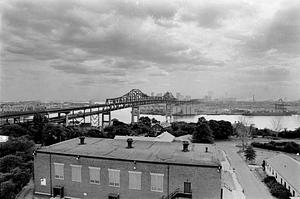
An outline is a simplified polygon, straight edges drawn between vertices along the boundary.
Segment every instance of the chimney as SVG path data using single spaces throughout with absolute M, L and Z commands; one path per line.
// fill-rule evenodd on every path
M 133 148 L 132 143 L 133 143 L 133 139 L 132 138 L 128 138 L 127 141 L 128 145 L 127 146 L 128 150 L 130 148 Z
M 83 145 L 85 144 L 84 139 L 85 141 L 85 137 L 83 136 L 81 136 L 79 137 L 80 143 L 78 144 Z
M 205 152 L 208 152 L 208 147 L 205 147 Z
M 189 142 L 187 141 L 183 141 L 183 150 L 181 151 L 186 152 L 190 151 L 188 150 Z

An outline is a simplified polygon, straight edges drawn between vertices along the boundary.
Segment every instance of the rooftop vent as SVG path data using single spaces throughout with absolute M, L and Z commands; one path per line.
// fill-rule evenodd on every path
M 133 143 L 133 139 L 132 138 L 128 138 L 127 141 L 127 145 L 128 143 L 127 148 L 133 148 L 132 143 Z
M 79 144 L 81 145 L 85 144 L 84 139 L 85 141 L 85 137 L 84 136 L 80 136 L 79 139 L 80 140 Z
M 186 152 L 190 151 L 188 150 L 189 142 L 187 141 L 183 141 L 183 150 L 181 151 Z

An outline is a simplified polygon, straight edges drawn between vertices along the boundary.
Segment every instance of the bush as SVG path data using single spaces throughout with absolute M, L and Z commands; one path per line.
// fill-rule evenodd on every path
M 14 183 L 10 180 L 8 181 L 2 182 L 0 186 L 0 198 L 3 199 L 15 199 L 16 195 L 15 190 L 16 192 L 15 187 L 16 187 Z
M 276 181 L 275 177 L 271 176 L 269 176 L 263 179 L 264 182 L 268 187 L 269 188 L 272 195 L 280 199 L 289 199 L 289 196 L 291 196 L 290 192 L 283 186 L 279 183 Z
M 250 161 L 255 159 L 256 155 L 255 151 L 251 145 L 249 145 L 245 151 L 245 158 Z
M 13 155 L 7 155 L 1 158 L 0 159 L 0 172 L 7 173 L 14 169 L 15 168 L 21 165 L 22 163 L 22 159 L 20 157 Z
M 300 153 L 300 145 L 294 142 L 276 142 L 272 141 L 268 143 L 265 143 L 253 142 L 251 145 L 254 147 L 266 149 L 273 150 L 281 151 L 289 153 Z

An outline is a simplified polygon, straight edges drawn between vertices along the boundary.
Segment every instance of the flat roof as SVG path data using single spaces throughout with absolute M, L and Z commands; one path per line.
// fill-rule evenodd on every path
M 284 154 L 280 154 L 266 160 L 266 162 L 292 186 L 297 192 L 300 192 L 300 162 Z
M 201 166 L 211 166 L 215 167 L 220 166 L 215 145 L 209 144 L 198 144 L 190 143 L 188 152 L 182 152 L 183 147 L 182 142 L 174 141 L 176 142 L 166 142 L 148 141 L 134 140 L 132 144 L 133 148 L 127 149 L 127 140 L 123 140 L 100 138 L 95 138 L 85 137 L 85 144 L 81 145 L 79 143 L 79 139 L 77 138 L 72 139 L 38 149 L 36 153 L 49 153 L 53 154 L 81 156 L 88 157 L 108 159 L 112 159 L 130 161 L 138 161 L 159 163 L 188 165 Z M 208 152 L 204 152 L 206 147 L 208 147 Z

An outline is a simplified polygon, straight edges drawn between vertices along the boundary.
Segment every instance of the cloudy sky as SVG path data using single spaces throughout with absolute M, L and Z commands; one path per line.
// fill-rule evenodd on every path
M 76 100 L 101 99 L 123 95 L 132 88 L 139 88 L 146 93 L 171 91 L 177 92 L 197 98 L 206 95 L 210 90 L 215 97 L 230 96 L 248 100 L 254 94 L 257 99 L 270 99 L 285 98 L 289 100 L 300 99 L 300 0 L 247 0 L 197 1 L 185 0 L 153 1 L 109 0 L 105 1 L 93 0 L 1 0 L 0 4 L 1 14 L 0 26 L 1 34 L 0 100 L 5 101 L 28 100 Z

